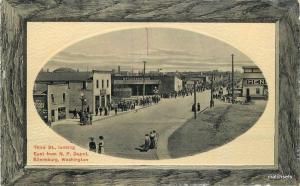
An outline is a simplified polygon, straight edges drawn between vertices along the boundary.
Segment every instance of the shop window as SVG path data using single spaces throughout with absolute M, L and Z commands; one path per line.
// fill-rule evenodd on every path
M 99 88 L 99 80 L 96 80 L 96 88 Z
M 260 94 L 260 88 L 256 88 L 256 94 Z
M 102 80 L 102 90 L 104 87 L 104 80 Z
M 51 102 L 54 103 L 55 99 L 54 98 L 54 94 L 51 94 Z
M 250 68 L 245 68 L 244 71 L 244 73 L 251 73 L 252 71 L 252 69 Z
M 255 68 L 254 70 L 253 68 L 253 72 L 257 73 L 261 73 L 261 70 L 259 68 Z
M 63 102 L 65 102 L 66 96 L 64 92 L 63 95 Z

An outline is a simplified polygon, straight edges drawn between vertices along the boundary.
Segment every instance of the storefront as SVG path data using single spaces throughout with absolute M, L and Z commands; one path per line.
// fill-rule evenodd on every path
M 113 95 L 116 96 L 117 96 L 118 92 L 120 89 L 129 88 L 131 89 L 131 92 L 132 96 L 142 96 L 144 91 L 144 84 L 145 86 L 145 95 L 154 95 L 156 90 L 158 86 L 159 87 L 161 83 L 160 79 L 156 76 L 145 76 L 147 77 L 139 76 L 114 76 L 113 79 Z
M 258 67 L 254 66 L 246 66 L 248 67 L 243 67 L 244 71 L 242 85 L 242 91 L 243 97 L 245 97 L 248 99 L 267 99 L 268 97 L 268 88 L 267 83 L 261 71 Z

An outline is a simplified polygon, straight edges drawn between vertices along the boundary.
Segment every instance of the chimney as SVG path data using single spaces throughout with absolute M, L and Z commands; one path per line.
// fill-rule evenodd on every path
M 118 69 L 118 73 L 120 73 L 121 69 L 119 64 Z
M 49 72 L 49 68 L 47 68 L 47 72 Z

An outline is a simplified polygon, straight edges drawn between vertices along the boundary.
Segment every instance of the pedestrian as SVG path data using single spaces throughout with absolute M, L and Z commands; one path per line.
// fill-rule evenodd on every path
M 49 127 L 51 127 L 51 123 L 52 125 L 51 120 L 47 120 L 49 121 L 47 123 Z
M 192 112 L 195 112 L 196 108 L 195 104 L 193 104 L 192 107 Z
M 200 103 L 198 101 L 197 106 L 197 110 L 199 113 L 200 109 Z
M 100 117 L 102 114 L 103 110 L 102 105 L 99 110 L 100 112 Z
M 154 129 L 152 132 L 154 136 L 155 146 L 155 150 L 157 148 L 158 142 L 158 134 Z
M 94 138 L 92 137 L 90 137 L 91 142 L 90 140 L 89 145 L 89 150 L 95 152 L 96 152 L 96 143 L 94 142 Z
M 146 152 L 149 150 L 150 146 L 150 141 L 149 134 L 145 134 L 145 142 L 143 147 L 143 151 L 147 151 Z
M 100 142 L 98 144 L 98 152 L 99 154 L 103 154 L 104 152 L 104 137 L 103 136 L 99 136 Z
M 84 124 L 83 123 L 83 115 L 81 110 L 79 113 L 78 111 L 78 113 L 80 120 L 80 125 Z
M 91 122 L 88 124 L 92 125 L 93 117 L 92 113 L 88 114 L 90 115 L 89 120 L 90 118 L 89 122 Z
M 89 113 L 90 109 L 88 104 L 87 109 L 87 113 Z
M 97 117 L 99 110 L 99 106 L 96 106 L 95 111 Z
M 88 114 L 85 110 L 84 114 L 85 118 L 84 125 L 88 124 L 89 120 L 89 112 Z
M 150 133 L 150 137 L 149 135 L 150 139 L 150 144 L 149 148 L 152 149 L 156 148 L 155 147 L 155 134 L 153 134 L 152 130 Z
M 117 106 L 114 107 L 115 115 L 117 115 L 118 110 Z
M 104 109 L 104 115 L 107 116 L 108 114 L 108 110 L 106 106 Z
M 210 102 L 210 107 L 214 107 L 214 101 L 212 99 Z
M 73 112 L 73 119 L 76 118 L 77 120 L 77 112 L 76 107 Z

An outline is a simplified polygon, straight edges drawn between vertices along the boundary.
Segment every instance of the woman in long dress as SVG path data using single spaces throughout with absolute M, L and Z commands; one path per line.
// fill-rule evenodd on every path
M 100 142 L 98 144 L 98 152 L 99 154 L 103 154 L 104 152 L 104 137 L 103 136 L 99 136 Z
M 149 134 L 147 134 L 145 136 L 145 140 L 144 149 L 142 150 L 147 151 L 148 151 L 150 147 L 150 141 Z

